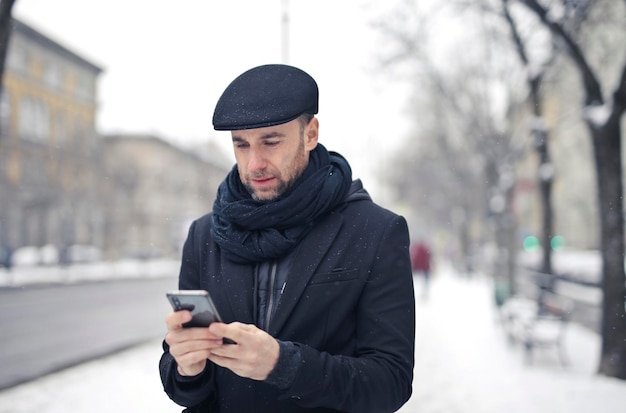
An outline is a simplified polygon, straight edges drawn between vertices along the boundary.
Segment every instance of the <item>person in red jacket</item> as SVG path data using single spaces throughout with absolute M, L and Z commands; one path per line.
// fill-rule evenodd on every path
M 410 250 L 410 255 L 413 274 L 420 274 L 424 277 L 423 290 L 424 295 L 428 295 L 429 282 L 432 256 L 430 248 L 424 241 L 419 241 L 419 242 L 412 244 Z

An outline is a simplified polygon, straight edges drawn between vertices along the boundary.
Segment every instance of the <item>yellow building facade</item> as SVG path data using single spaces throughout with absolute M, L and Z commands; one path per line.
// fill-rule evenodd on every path
M 0 123 L 0 245 L 13 249 L 23 246 L 35 246 L 52 245 L 61 248 L 74 244 L 92 244 L 98 242 L 98 210 L 96 178 L 100 171 L 95 123 L 97 107 L 97 81 L 102 69 L 23 23 L 14 19 L 5 68 Z
M 102 69 L 25 24 L 14 20 L 5 69 L 0 105 L 0 268 L 7 251 L 39 251 L 35 264 L 66 263 L 92 259 L 147 258 L 158 255 L 177 257 L 191 220 L 210 211 L 218 185 L 232 166 L 221 153 L 208 145 L 190 149 L 178 147 L 156 136 L 140 135 L 100 136 L 96 128 L 98 105 L 97 81 Z M 42 251 L 54 252 L 44 259 Z

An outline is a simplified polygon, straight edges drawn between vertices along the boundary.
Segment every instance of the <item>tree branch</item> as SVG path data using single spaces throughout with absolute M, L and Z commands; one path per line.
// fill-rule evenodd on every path
M 502 8 L 504 15 L 505 19 L 509 25 L 514 44 L 521 60 L 524 65 L 528 67 L 530 62 L 526 52 L 525 46 L 517 29 L 517 26 L 510 13 L 508 5 L 509 1 L 507 0 L 502 0 Z
M 604 100 L 599 82 L 596 77 L 577 43 L 572 38 L 564 29 L 562 25 L 557 22 L 553 21 L 549 18 L 547 10 L 535 0 L 520 0 L 525 5 L 539 17 L 542 22 L 552 33 L 563 41 L 567 47 L 568 53 L 578 67 L 582 75 L 586 93 L 586 104 L 603 104 Z

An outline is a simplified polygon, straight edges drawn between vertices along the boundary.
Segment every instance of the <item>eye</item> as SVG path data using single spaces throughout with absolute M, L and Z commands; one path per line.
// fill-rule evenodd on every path
M 242 142 L 236 141 L 238 142 L 233 142 L 234 147 L 238 149 L 241 149 L 246 148 L 250 145 L 246 142 Z

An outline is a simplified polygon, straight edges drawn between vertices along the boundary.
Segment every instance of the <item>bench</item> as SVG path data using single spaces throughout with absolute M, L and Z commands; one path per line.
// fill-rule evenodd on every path
M 513 296 L 507 299 L 500 308 L 500 317 L 508 338 L 510 342 L 522 344 L 524 348 L 524 359 L 527 365 L 532 363 L 535 349 L 542 348 L 553 348 L 557 350 L 559 359 L 563 367 L 569 363 L 564 348 L 564 340 L 566 329 L 571 317 L 573 306 L 570 300 L 565 297 L 545 290 L 540 290 L 536 299 L 532 299 L 522 296 Z

